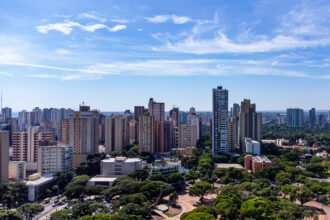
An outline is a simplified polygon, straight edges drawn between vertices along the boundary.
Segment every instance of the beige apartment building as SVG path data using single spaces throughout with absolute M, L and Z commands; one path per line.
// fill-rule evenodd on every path
M 147 112 L 145 115 L 139 117 L 139 152 L 147 152 L 154 153 L 155 151 L 154 129 L 154 116 L 150 116 Z
M 123 148 L 127 145 L 129 144 L 129 133 L 128 120 L 125 116 L 112 116 L 108 118 L 105 119 L 105 151 L 106 153 L 110 153 L 114 151 L 117 151 L 122 152 Z

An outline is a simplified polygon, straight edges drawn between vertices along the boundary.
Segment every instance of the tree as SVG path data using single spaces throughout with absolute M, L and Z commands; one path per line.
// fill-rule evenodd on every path
M 204 196 L 215 191 L 213 190 L 215 189 L 210 183 L 203 181 L 199 181 L 201 182 L 197 182 L 191 187 L 190 187 L 189 191 L 189 195 L 192 196 L 199 196 L 201 204 L 203 204 L 204 200 Z
M 300 201 L 302 206 L 307 202 L 313 199 L 315 195 L 314 194 L 313 192 L 306 187 L 303 187 L 301 191 L 299 193 L 298 191 L 297 197 L 299 201 Z
M 81 199 L 85 196 L 84 195 L 85 187 L 81 185 L 69 185 L 71 186 L 67 186 L 65 191 L 64 194 L 67 198 L 68 200 Z
M 22 205 L 16 210 L 28 219 L 31 219 L 38 214 L 44 210 L 44 206 L 41 205 L 37 203 L 26 203 Z
M 212 158 L 207 154 L 201 156 L 198 162 L 198 170 L 202 176 L 211 176 L 213 171 L 214 165 Z
M 136 180 L 141 181 L 145 180 L 147 179 L 149 175 L 148 171 L 144 169 L 139 169 L 141 170 L 136 170 L 130 173 L 128 176 Z
M 175 191 L 171 194 L 170 194 L 169 198 L 169 202 L 171 206 L 175 205 L 177 200 L 178 200 L 178 195 L 176 191 Z
M 222 193 L 218 195 L 218 196 L 215 203 L 216 204 L 215 208 L 218 214 L 219 214 L 227 219 L 235 219 L 238 217 L 241 205 L 241 198 L 239 194 L 230 193 L 226 194 Z
M 124 218 L 120 217 L 122 216 L 111 214 L 104 214 L 100 213 L 93 215 L 89 215 L 83 216 L 83 217 L 79 219 L 81 220 L 124 220 Z
M 15 183 L 11 185 L 10 189 L 10 193 L 11 197 L 13 200 L 15 204 L 19 205 L 24 203 L 27 202 L 28 188 L 28 186 L 23 182 L 15 182 Z
M 240 211 L 241 216 L 246 217 L 244 218 L 261 219 L 266 219 L 270 216 L 272 215 L 275 210 L 275 205 L 269 200 L 258 197 L 251 199 L 244 202 L 242 204 Z
M 160 173 L 156 174 L 154 174 L 150 175 L 149 179 L 153 181 L 161 181 L 166 182 L 169 180 L 167 178 Z
M 186 172 L 185 178 L 185 182 L 186 181 L 194 183 L 196 182 L 194 181 L 198 179 L 198 174 L 197 172 L 193 170 L 189 170 L 187 174 Z
M 176 172 L 177 173 L 171 173 L 168 177 L 168 183 L 176 185 L 180 183 L 184 180 L 182 175 Z
M 119 212 L 119 215 L 124 217 L 133 215 L 140 216 L 145 218 L 149 216 L 150 216 L 152 211 L 151 206 L 143 206 L 136 204 L 132 203 L 128 203 L 121 208 Z M 126 217 L 125 219 L 127 219 Z
M 148 152 L 141 152 L 139 158 L 143 160 L 147 161 L 147 163 L 153 163 L 155 159 L 154 155 L 152 153 Z
M 201 206 L 189 212 L 183 214 L 180 219 L 183 220 L 200 220 L 198 219 L 205 220 L 214 220 L 217 218 L 217 214 L 215 210 L 212 207 L 208 206 Z
M 23 220 L 23 217 L 16 211 L 9 210 L 1 208 L 0 209 L 0 219 L 3 220 Z
M 66 210 L 61 210 L 53 212 L 50 216 L 51 218 L 51 220 L 68 220 L 70 219 L 69 214 L 71 214 L 71 210 L 69 209 L 64 209 Z
M 221 179 L 223 183 L 228 184 L 232 182 L 236 183 L 240 183 L 245 181 L 249 179 L 250 176 L 247 170 L 243 169 L 235 168 L 231 167 L 229 168 L 228 168 L 225 175 Z
M 84 201 L 86 202 L 79 203 L 75 203 L 72 207 L 72 216 L 76 218 L 81 217 L 87 215 L 91 215 L 94 213 L 107 213 L 109 212 L 109 208 L 106 206 L 97 202 L 91 201 Z

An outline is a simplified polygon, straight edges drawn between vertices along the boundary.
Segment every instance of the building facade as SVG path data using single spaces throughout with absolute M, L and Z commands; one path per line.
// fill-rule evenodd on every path
M 58 171 L 72 171 L 73 167 L 73 147 L 71 146 L 61 145 L 57 145 L 53 143 L 49 145 L 43 146 L 39 146 L 38 151 L 38 173 L 46 174 L 50 173 L 54 174 Z
M 262 113 L 257 113 L 256 110 L 256 105 L 251 103 L 249 99 L 244 99 L 241 103 L 241 108 L 239 116 L 239 142 L 240 146 L 244 151 L 244 144 L 245 138 L 250 138 L 257 141 L 261 142 L 262 124 Z
M 287 126 L 290 127 L 302 127 L 303 125 L 303 110 L 298 108 L 291 108 L 287 109 Z
M 128 146 L 129 131 L 128 122 L 127 118 L 122 116 L 116 115 L 117 116 L 112 116 L 108 118 L 106 118 L 105 125 L 105 151 L 106 153 L 110 153 L 114 151 L 122 152 L 122 151 L 127 144 Z
M 9 132 L 7 131 L 0 131 L 0 183 L 7 183 L 8 181 L 8 175 L 9 157 Z
M 309 112 L 309 126 L 310 128 L 314 128 L 316 124 L 316 115 L 315 108 L 312 108 Z
M 155 152 L 154 127 L 155 123 L 154 120 L 154 116 L 152 116 L 147 113 L 144 115 L 139 117 L 139 125 L 138 123 L 139 129 L 139 152 L 148 152 L 153 153 Z
M 212 90 L 212 110 L 213 114 L 212 129 L 212 153 L 213 155 L 217 153 L 224 152 L 229 152 L 228 141 L 228 90 L 224 89 L 220 86 Z

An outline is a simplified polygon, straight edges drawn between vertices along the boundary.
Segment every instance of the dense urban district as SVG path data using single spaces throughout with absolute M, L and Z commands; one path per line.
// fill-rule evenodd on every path
M 11 108 L 1 106 L 0 157 L 1 166 L 0 173 L 0 219 L 12 220 L 27 219 L 40 219 L 63 220 L 71 219 L 90 220 L 110 220 L 175 219 L 179 220 L 247 219 L 330 219 L 330 168 L 330 111 L 304 110 L 297 108 L 288 108 L 286 112 L 257 112 L 256 107 L 248 98 L 228 108 L 228 91 L 220 86 L 212 90 L 212 112 L 198 112 L 192 106 L 189 112 L 181 111 L 176 106 L 169 112 L 165 112 L 165 105 L 150 98 L 147 109 L 143 106 L 135 106 L 133 114 L 129 109 L 123 112 L 101 112 L 83 104 L 79 106 L 79 110 L 50 108 L 41 109 L 37 107 L 31 111 L 21 110 L 15 118 Z

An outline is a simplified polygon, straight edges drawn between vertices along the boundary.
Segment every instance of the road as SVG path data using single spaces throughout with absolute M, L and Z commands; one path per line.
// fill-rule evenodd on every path
M 47 216 L 56 211 L 63 209 L 67 204 L 68 203 L 64 203 L 63 205 L 53 207 L 54 201 L 57 197 L 58 196 L 52 197 L 50 202 L 46 204 L 41 204 L 44 205 L 44 211 L 40 213 L 32 219 L 35 220 L 45 220 Z

